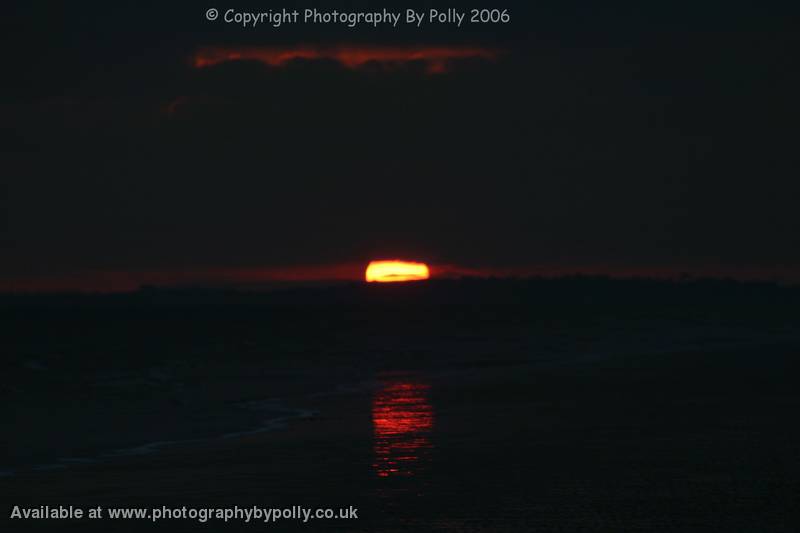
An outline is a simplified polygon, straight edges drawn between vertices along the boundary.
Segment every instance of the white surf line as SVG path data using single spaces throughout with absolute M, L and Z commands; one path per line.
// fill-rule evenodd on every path
M 277 411 L 287 413 L 282 416 L 277 417 L 267 420 L 265 424 L 259 427 L 253 429 L 223 434 L 220 438 L 224 439 L 228 439 L 256 434 L 274 430 L 285 429 L 290 421 L 310 418 L 318 414 L 314 410 L 298 408 L 291 408 L 272 404 L 266 405 L 262 405 L 266 402 L 248 402 L 248 407 L 252 409 Z
M 209 437 L 162 441 L 156 441 L 132 447 L 121 448 L 108 452 L 101 453 L 94 457 L 69 457 L 59 458 L 55 462 L 31 466 L 30 470 L 38 472 L 63 469 L 80 464 L 95 464 L 121 457 L 142 456 L 155 453 L 164 448 L 175 445 L 187 445 L 211 442 L 267 432 L 286 428 L 291 421 L 309 418 L 315 416 L 317 412 L 309 409 L 293 408 L 280 405 L 281 399 L 268 399 L 270 400 L 250 401 L 240 403 L 244 408 L 256 410 L 267 410 L 286 413 L 280 416 L 264 420 L 262 424 L 252 429 Z M 12 477 L 24 469 L 0 470 L 0 477 Z

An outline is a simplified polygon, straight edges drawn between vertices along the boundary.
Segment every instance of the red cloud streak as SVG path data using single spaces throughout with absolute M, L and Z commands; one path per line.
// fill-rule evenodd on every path
M 298 45 L 293 46 L 208 46 L 199 48 L 193 57 L 193 66 L 198 69 L 226 62 L 242 60 L 258 61 L 273 67 L 281 67 L 294 60 L 333 60 L 350 69 L 356 69 L 369 64 L 375 64 L 392 66 L 416 62 L 424 64 L 429 73 L 440 73 L 446 71 L 450 62 L 454 60 L 475 58 L 492 61 L 500 54 L 495 50 L 479 47 L 441 46 L 397 46 L 393 47 L 358 45 L 326 46 Z

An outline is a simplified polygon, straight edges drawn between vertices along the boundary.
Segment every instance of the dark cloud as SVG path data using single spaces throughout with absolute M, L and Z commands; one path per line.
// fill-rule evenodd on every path
M 324 51 L 345 41 L 331 29 L 257 34 L 210 29 L 201 19 L 186 19 L 177 7 L 163 8 L 161 18 L 106 5 L 105 10 L 52 14 L 17 31 L 35 44 L 18 59 L 4 96 L 2 146 L 8 171 L 3 181 L 3 275 L 8 279 L 31 274 L 59 276 L 78 271 L 245 269 L 362 261 L 373 257 L 406 255 L 461 267 L 640 271 L 659 269 L 790 269 L 800 263 L 800 253 L 787 236 L 800 229 L 800 218 L 792 204 L 798 193 L 793 131 L 797 116 L 797 74 L 788 67 L 797 43 L 781 22 L 765 15 L 714 18 L 703 12 L 684 13 L 687 24 L 647 6 L 620 18 L 594 6 L 595 25 L 585 12 L 560 8 L 552 13 L 519 7 L 525 17 L 505 33 L 485 31 L 424 33 L 432 48 L 505 50 L 493 60 L 460 58 L 459 67 L 432 77 L 425 61 L 351 69 L 325 55 L 279 62 L 233 61 L 197 69 L 191 63 L 203 46 L 281 48 L 328 39 Z M 392 34 L 376 44 L 407 50 L 415 40 L 406 34 Z M 357 41 L 378 36 L 377 30 L 349 37 L 358 49 L 375 49 Z

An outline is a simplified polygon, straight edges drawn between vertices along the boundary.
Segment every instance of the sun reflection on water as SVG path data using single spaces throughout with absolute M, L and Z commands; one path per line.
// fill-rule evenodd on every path
M 427 461 L 429 453 L 432 448 L 431 435 L 434 423 L 434 415 L 432 406 L 428 398 L 429 384 L 407 381 L 388 382 L 377 391 L 373 399 L 372 410 L 375 458 L 374 469 L 379 477 L 402 476 L 409 476 L 417 474 Z

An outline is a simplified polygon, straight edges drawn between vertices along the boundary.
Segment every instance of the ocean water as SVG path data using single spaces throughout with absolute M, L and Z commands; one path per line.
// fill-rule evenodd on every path
M 5 446 L 0 484 L 6 505 L 58 505 L 159 508 L 164 507 L 359 508 L 358 520 L 280 521 L 267 526 L 272 530 L 408 531 L 790 531 L 798 469 L 796 451 L 800 436 L 792 423 L 800 398 L 795 386 L 800 338 L 795 316 L 780 307 L 732 306 L 697 297 L 688 304 L 643 306 L 640 302 L 549 305 L 513 289 L 502 298 L 476 294 L 455 299 L 447 286 L 444 294 L 394 289 L 356 298 L 336 292 L 282 296 L 289 301 L 191 303 L 122 301 L 63 306 L 18 306 L 4 311 L 14 335 L 4 336 L 3 431 Z M 165 521 L 15 521 L 11 530 L 184 531 L 249 531 L 259 526 L 241 521 L 201 523 L 190 519 Z

